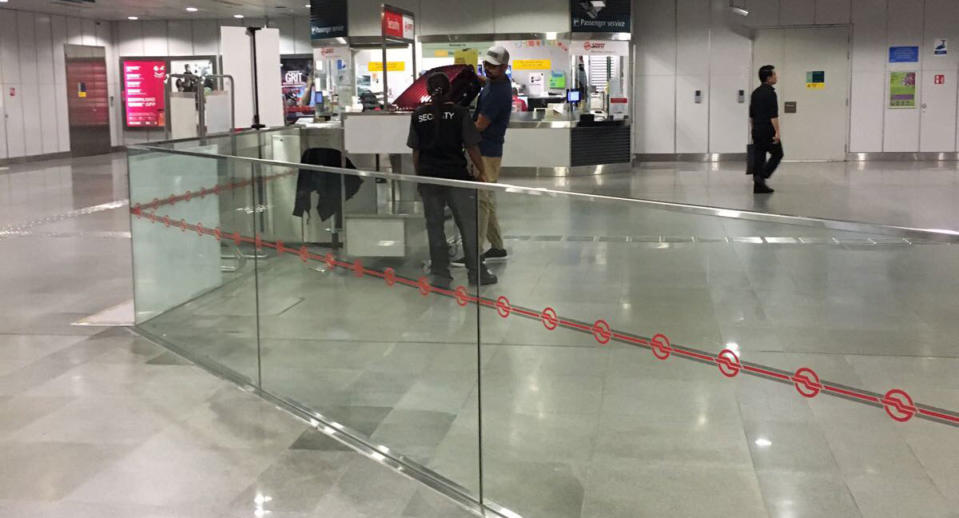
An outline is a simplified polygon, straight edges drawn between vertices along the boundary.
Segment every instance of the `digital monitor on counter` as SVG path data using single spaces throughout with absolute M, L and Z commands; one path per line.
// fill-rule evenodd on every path
M 577 103 L 581 102 L 581 90 L 569 90 L 567 93 L 567 103 Z

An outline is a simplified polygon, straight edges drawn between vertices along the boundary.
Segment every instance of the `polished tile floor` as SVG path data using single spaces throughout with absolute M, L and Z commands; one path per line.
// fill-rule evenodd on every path
M 0 516 L 14 518 L 72 518 L 114 516 L 128 518 L 304 517 L 309 516 L 368 517 L 410 517 L 471 516 L 435 493 L 313 431 L 305 423 L 122 328 L 109 329 L 71 326 L 74 321 L 132 298 L 128 210 L 98 207 L 127 197 L 125 156 L 113 155 L 0 168 L 0 254 L 4 266 L 0 276 L 5 295 L 0 302 L 0 464 Z
M 959 428 L 917 420 L 898 424 L 882 409 L 823 395 L 806 400 L 793 387 L 742 375 L 730 380 L 713 367 L 675 357 L 660 362 L 647 350 L 619 343 L 599 346 L 590 333 L 547 329 L 536 319 L 502 319 L 494 313 L 403 288 L 341 270 L 331 272 L 294 256 L 270 254 L 226 279 L 223 287 L 148 322 L 144 329 L 330 417 L 475 492 L 522 515 L 536 517 L 730 516 L 957 516 Z M 497 199 L 512 259 L 493 267 L 502 282 L 482 292 L 538 311 L 552 306 L 560 316 L 588 323 L 604 318 L 615 330 L 646 336 L 664 332 L 673 342 L 715 354 L 728 347 L 746 361 L 791 372 L 806 366 L 830 382 L 878 393 L 900 387 L 921 403 L 959 411 L 957 333 L 959 246 L 873 233 L 836 232 L 802 225 L 761 223 L 660 211 L 632 204 L 502 193 Z M 880 221 L 907 226 L 948 226 L 958 190 L 941 191 L 958 173 L 943 166 L 796 164 L 781 170 L 782 188 L 761 207 L 753 204 L 748 181 L 734 166 L 714 172 L 711 165 L 679 164 L 677 173 L 651 166 L 627 175 L 572 180 L 523 180 L 524 184 L 751 209 L 788 211 L 802 196 L 789 193 L 789 182 L 809 183 L 806 215 Z M 421 231 L 406 261 L 364 260 L 364 266 L 417 278 L 425 253 Z M 906 216 L 890 209 L 896 197 L 915 200 L 918 214 Z M 878 200 L 860 214 L 842 206 L 855 195 Z M 914 175 L 891 191 L 884 188 L 897 173 Z M 704 200 L 693 197 L 679 184 L 693 184 L 708 194 Z M 932 186 L 942 194 L 920 205 L 918 198 Z M 857 183 L 857 189 L 830 198 L 841 183 Z M 477 456 L 482 433 L 482 481 Z
M 485 497 L 530 517 L 742 516 L 959 516 L 959 428 L 917 420 L 896 424 L 881 409 L 823 396 L 805 400 L 790 386 L 744 376 L 728 380 L 714 368 L 675 357 L 661 363 L 648 351 L 617 343 L 599 347 L 589 334 L 546 329 L 536 320 L 501 319 L 490 311 L 463 310 L 452 301 L 304 265 L 295 256 L 260 260 L 259 280 L 240 270 L 223 288 L 150 322 L 150 331 L 251 378 L 257 377 L 255 350 L 260 336 L 263 387 L 305 404 L 471 489 L 479 490 L 477 441 L 482 416 Z M 3 277 L 9 296 L 0 301 L 0 463 L 19 468 L 0 471 L 0 515 L 7 516 L 397 516 L 458 516 L 465 513 L 410 481 L 345 449 L 295 419 L 127 331 L 73 327 L 69 323 L 131 297 L 128 223 L 124 207 L 75 216 L 74 211 L 126 197 L 125 160 L 114 156 L 13 167 L 0 173 Z M 956 297 L 959 248 L 789 225 L 746 223 L 601 203 L 504 195 L 498 199 L 512 260 L 496 268 L 502 283 L 483 292 L 532 308 L 554 306 L 560 315 L 589 322 L 604 317 L 614 329 L 644 335 L 665 332 L 674 342 L 710 352 L 733 347 L 744 360 L 788 370 L 807 365 L 832 382 L 875 391 L 904 387 L 918 401 L 959 411 Z M 735 165 L 653 164 L 626 175 L 563 181 L 521 180 L 530 185 L 903 225 L 955 228 L 959 178 L 955 164 L 785 165 L 765 206 L 756 205 Z M 368 265 L 417 276 L 422 246 L 411 261 Z M 477 376 L 477 324 L 482 335 Z M 255 296 L 262 316 L 249 312 Z

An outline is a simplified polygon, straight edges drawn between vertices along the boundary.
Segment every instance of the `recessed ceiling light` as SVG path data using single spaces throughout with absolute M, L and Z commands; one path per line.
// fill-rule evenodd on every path
M 198 10 L 198 8 L 194 7 L 186 7 L 186 11 L 191 12 L 197 12 Z
M 311 4 L 305 4 L 306 9 L 307 8 L 311 8 Z M 2 0 L 5 1 L 7 0 Z
M 140 19 L 136 16 L 128 16 L 128 20 L 132 20 L 134 21 Z
M 241 19 L 244 18 L 244 15 L 240 14 L 236 14 L 232 16 L 237 19 Z

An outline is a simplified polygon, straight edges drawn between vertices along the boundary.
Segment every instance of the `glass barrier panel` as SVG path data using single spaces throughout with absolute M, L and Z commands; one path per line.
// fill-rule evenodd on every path
M 323 416 L 374 445 L 387 455 L 399 456 L 439 474 L 479 498 L 477 405 L 469 402 L 476 391 L 478 343 L 477 309 L 467 301 L 476 296 L 466 268 L 448 268 L 442 264 L 463 256 L 464 239 L 476 240 L 476 202 L 474 190 L 414 184 L 415 178 L 402 182 L 427 195 L 430 205 L 425 209 L 422 200 L 405 200 L 404 210 L 378 210 L 377 195 L 385 195 L 374 178 L 259 164 L 259 204 L 267 209 L 256 229 L 264 258 L 257 263 L 263 389 Z M 339 163 L 339 152 L 319 149 L 309 159 L 315 163 Z M 330 447 L 315 437 L 320 432 L 309 432 L 297 442 L 305 449 Z M 427 230 L 427 219 L 434 225 L 432 261 Z
M 223 159 L 131 150 L 129 156 L 130 198 L 136 321 L 138 329 L 179 349 L 190 356 L 227 368 L 252 384 L 258 383 L 256 302 L 254 281 L 256 256 L 253 243 L 242 237 L 251 235 L 257 213 L 253 200 L 251 163 L 230 163 Z
M 835 231 L 813 226 L 747 221 L 726 210 L 722 218 L 662 210 L 633 202 L 502 191 L 496 195 L 496 213 L 509 259 L 488 264 L 501 282 L 484 290 L 481 315 L 483 496 L 527 517 L 740 516 L 793 515 L 831 516 L 944 514 L 956 472 L 954 463 L 959 437 L 959 393 L 955 347 L 959 246 L 886 235 Z M 472 411 L 479 401 L 474 394 L 463 411 Z

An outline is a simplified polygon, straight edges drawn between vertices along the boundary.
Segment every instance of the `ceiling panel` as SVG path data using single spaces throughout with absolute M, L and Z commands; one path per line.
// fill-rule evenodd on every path
M 20 10 L 108 20 L 125 19 L 130 16 L 136 16 L 143 20 L 154 19 L 227 18 L 240 13 L 246 17 L 263 17 L 309 16 L 308 0 L 97 0 L 92 4 L 79 4 L 57 0 L 10 0 L 0 5 L 0 9 L 16 9 Z M 195 7 L 199 10 L 193 13 L 185 11 L 187 7 Z

